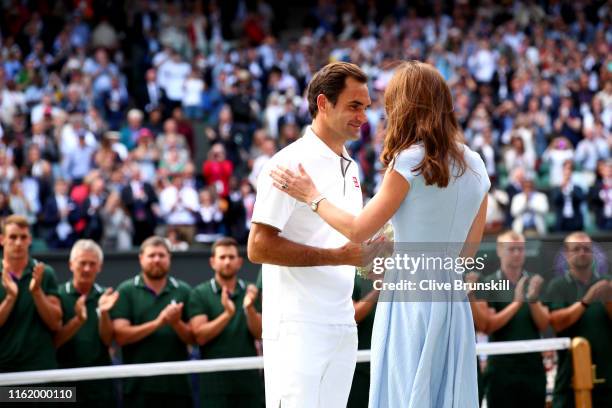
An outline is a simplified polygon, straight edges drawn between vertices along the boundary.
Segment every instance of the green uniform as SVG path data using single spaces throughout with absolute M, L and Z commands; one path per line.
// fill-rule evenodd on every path
M 99 321 L 96 311 L 99 299 L 104 292 L 104 288 L 95 283 L 86 298 L 87 319 L 75 335 L 57 350 L 58 363 L 61 368 L 68 368 L 112 365 L 107 346 L 101 340 L 98 328 Z M 68 385 L 77 387 L 76 395 L 78 401 L 88 406 L 106 407 L 117 404 L 112 379 L 101 380 L 81 381 Z M 75 288 L 71 280 L 59 286 L 59 294 L 62 305 L 64 325 L 75 317 L 74 306 L 81 295 Z
M 347 407 L 352 408 L 368 407 L 370 379 L 370 363 L 365 362 L 363 363 L 357 363 L 356 366 Z M 375 315 L 376 305 L 373 308 L 363 320 L 357 324 L 358 334 L 358 349 L 364 349 L 366 350 L 371 348 L 371 339 Z M 372 281 L 355 276 L 354 288 L 352 297 L 353 301 L 358 301 L 365 297 L 373 288 Z
M 263 386 L 258 370 L 239 370 L 241 371 L 205 373 L 200 374 L 200 384 L 201 406 L 209 408 L 225 407 L 229 408 L 252 407 L 257 407 L 261 406 L 263 395 Z M 239 279 L 234 291 L 230 296 L 236 307 L 236 312 L 228 324 L 219 335 L 200 347 L 201 359 L 212 359 L 256 356 L 255 340 L 248 328 L 245 314 L 242 308 L 243 301 L 246 291 L 247 283 Z M 191 293 L 188 310 L 190 318 L 199 315 L 206 315 L 209 321 L 214 320 L 225 311 L 221 301 L 221 287 L 214 278 L 195 287 Z
M 184 304 L 182 320 L 188 323 L 187 310 L 190 289 L 189 285 L 172 277 L 168 277 L 166 285 L 158 295 L 145 284 L 141 274 L 133 278 L 125 281 L 118 287 L 119 298 L 111 312 L 112 319 L 128 319 L 132 325 L 140 325 L 156 319 L 162 310 L 169 304 L 173 302 Z M 149 403 L 159 406 L 191 406 L 191 389 L 187 375 L 167 375 L 163 376 L 129 378 L 123 382 L 124 406 L 145 406 Z M 140 341 L 122 347 L 123 364 L 130 364 L 175 361 L 185 361 L 189 359 L 187 346 L 170 325 L 165 325 Z
M 605 407 L 612 407 L 612 320 L 608 315 L 603 302 L 594 302 L 585 311 L 579 320 L 573 325 L 558 333 L 558 337 L 584 337 L 590 342 L 593 364 L 597 365 L 597 378 L 606 379 L 604 384 L 595 384 L 592 393 L 594 408 Z M 550 301 L 549 306 L 551 311 L 568 307 L 581 299 L 592 285 L 603 279 L 610 279 L 610 277 L 599 277 L 594 274 L 586 286 L 567 273 L 565 276 L 555 278 L 549 284 L 546 298 Z M 574 395 L 571 380 L 573 374 L 571 354 L 568 350 L 562 350 L 557 352 L 559 357 L 553 397 L 553 408 L 574 408 Z
M 495 355 L 488 358 L 485 374 L 485 391 L 488 407 L 493 408 L 505 407 L 512 408 L 518 407 L 525 408 L 529 407 L 540 408 L 545 405 L 546 391 L 546 377 L 541 352 L 506 355 Z M 517 313 L 509 320 L 507 324 L 489 336 L 490 342 L 540 339 L 541 335 L 534 321 L 528 303 L 523 303 Z M 514 299 L 514 286 L 510 282 L 511 290 L 481 291 L 476 296 L 487 301 L 489 306 L 499 312 L 508 306 Z M 502 273 L 499 269 L 497 272 L 484 278 L 483 282 L 506 280 Z M 527 272 L 523 272 L 523 276 L 532 277 Z M 524 286 L 527 291 L 529 280 Z
M 19 280 L 13 277 L 18 287 L 18 297 L 7 320 L 0 328 L 0 372 L 5 372 L 52 369 L 57 368 L 57 363 L 53 338 L 53 333 L 46 325 L 39 315 L 30 292 L 29 287 L 35 262 L 31 257 Z M 46 264 L 41 285 L 42 291 L 47 295 L 58 296 L 57 283 L 54 270 Z M 3 285 L 0 285 L 0 302 L 4 300 L 6 293 Z M 0 272 L 3 266 L 0 262 Z

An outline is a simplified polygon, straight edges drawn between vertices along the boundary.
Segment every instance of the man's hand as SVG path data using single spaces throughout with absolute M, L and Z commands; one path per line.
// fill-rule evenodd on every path
M 43 279 L 45 265 L 41 262 L 36 262 L 36 263 L 33 269 L 33 273 L 30 282 L 29 289 L 32 294 L 40 290 L 41 290 L 41 283 Z
M 103 294 L 100 297 L 98 301 L 98 308 L 101 313 L 108 312 L 113 308 L 115 304 L 119 297 L 119 292 L 115 291 L 111 288 L 107 288 Z
M 17 285 L 12 278 L 8 270 L 6 261 L 3 259 L 2 283 L 3 286 L 6 292 L 6 296 L 10 298 L 16 299 L 18 295 L 19 290 Z
M 255 302 L 258 296 L 258 290 L 256 286 L 251 284 L 249 284 L 246 289 L 246 293 L 243 300 L 243 308 L 246 309 L 254 305 Z
M 530 280 L 528 285 L 527 294 L 527 300 L 531 302 L 536 301 L 540 293 L 541 288 L 544 280 L 540 275 L 534 275 Z
M 222 289 L 221 302 L 226 312 L 231 316 L 235 315 L 236 309 L 234 302 L 230 299 L 229 294 L 228 288 L 224 286 Z
M 165 311 L 164 319 L 166 323 L 172 326 L 180 321 L 183 309 L 183 302 L 178 303 L 173 303 L 166 306 Z
M 517 302 L 523 302 L 525 297 L 525 285 L 527 280 L 527 276 L 523 276 L 518 282 L 515 289 L 514 296 L 514 301 Z
M 393 252 L 393 243 L 385 240 L 385 238 L 381 236 L 375 240 L 367 243 L 356 243 L 350 242 L 337 249 L 341 252 L 341 257 L 346 261 L 342 264 L 362 267 L 370 265 L 376 257 L 389 257 Z
M 81 295 L 76 302 L 74 307 L 75 315 L 79 321 L 79 322 L 84 323 L 87 319 L 87 318 L 86 295 Z
M 601 280 L 591 286 L 585 295 L 582 300 L 589 305 L 595 301 L 602 300 L 605 298 L 609 297 L 609 293 L 611 286 L 610 282 L 606 280 Z

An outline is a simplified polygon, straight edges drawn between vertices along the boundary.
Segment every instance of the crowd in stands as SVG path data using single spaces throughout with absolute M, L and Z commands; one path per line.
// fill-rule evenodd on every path
M 120 1 L 29 2 L 3 1 L 0 41 L 0 218 L 14 213 L 26 216 L 36 236 L 49 248 L 70 248 L 77 238 L 100 240 L 106 249 L 129 250 L 157 231 L 171 237 L 176 249 L 229 236 L 245 243 L 254 201 L 257 176 L 269 156 L 298 138 L 311 119 L 303 96 L 310 77 L 323 65 L 334 60 L 352 61 L 367 71 L 372 102 L 360 139 L 348 147 L 360 167 L 364 197 L 373 195 L 381 178 L 380 155 L 385 125 L 382 94 L 398 59 L 417 59 L 433 64 L 451 85 L 456 112 L 468 145 L 482 155 L 493 183 L 489 199 L 487 232 L 495 233 L 509 227 L 531 236 L 555 231 L 612 230 L 612 163 L 610 159 L 612 120 L 612 1 L 517 1 L 503 5 L 488 1 L 425 2 L 412 7 L 405 3 L 319 1 L 291 17 L 273 1 L 197 2 L 136 1 L 128 7 Z

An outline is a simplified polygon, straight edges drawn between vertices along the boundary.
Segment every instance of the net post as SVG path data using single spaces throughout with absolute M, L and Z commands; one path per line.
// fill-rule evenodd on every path
M 576 408 L 592 408 L 591 390 L 593 389 L 593 376 L 591 354 L 590 343 L 584 338 L 580 337 L 572 338 L 571 347 L 571 352 L 573 368 L 573 376 L 572 383 L 574 391 Z

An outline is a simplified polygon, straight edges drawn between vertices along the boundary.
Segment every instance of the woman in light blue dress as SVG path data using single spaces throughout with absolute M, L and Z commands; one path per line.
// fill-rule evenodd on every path
M 368 203 L 359 215 L 353 216 L 336 207 L 331 197 L 318 202 L 317 213 L 329 224 L 353 242 L 363 242 L 370 238 L 390 219 L 394 228 L 395 253 L 428 248 L 428 256 L 452 257 L 473 257 L 480 243 L 484 227 L 489 181 L 484 164 L 479 156 L 463 144 L 460 130 L 454 115 L 450 91 L 441 75 L 430 65 L 412 61 L 403 63 L 398 67 L 385 92 L 385 105 L 388 121 L 381 160 L 387 168 L 380 190 Z M 372 339 L 370 408 L 473 408 L 478 406 L 478 396 L 474 328 L 470 306 L 462 291 L 417 292 L 410 294 L 398 290 L 381 292 L 376 314 Z M 300 201 L 310 203 L 321 199 L 316 187 L 300 165 L 298 172 L 280 168 L 272 173 L 276 186 Z M 435 279 L 438 283 L 451 282 L 459 278 L 454 271 L 430 271 L 418 270 L 408 278 L 416 282 L 420 279 Z M 401 270 L 392 269 L 385 272 L 384 282 L 397 282 L 407 277 Z

